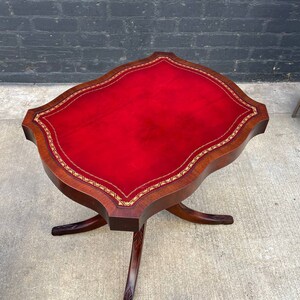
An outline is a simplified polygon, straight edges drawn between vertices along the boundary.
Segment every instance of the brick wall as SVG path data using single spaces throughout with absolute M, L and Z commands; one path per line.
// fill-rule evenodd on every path
M 300 0 L 283 1 L 277 0 L 269 1 L 265 0 L 249 1 L 238 0 L 208 1 L 174 1 L 166 0 L 138 1 L 130 0 L 124 1 L 61 0 L 57 1 L 41 0 L 0 0 L 0 82 L 79 82 L 95 78 L 117 65 L 146 56 L 154 51 L 171 51 L 181 57 L 210 67 L 238 81 L 260 80 L 265 81 L 300 81 Z

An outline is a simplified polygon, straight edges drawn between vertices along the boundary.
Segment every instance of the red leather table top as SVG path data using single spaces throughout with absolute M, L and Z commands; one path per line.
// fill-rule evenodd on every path
M 69 95 L 59 102 L 36 114 L 34 120 L 43 132 L 52 156 L 62 168 L 77 179 L 91 185 L 105 193 L 119 206 L 132 206 L 145 195 L 182 177 L 192 170 L 196 163 L 211 152 L 222 147 L 234 139 L 238 133 L 257 113 L 256 107 L 245 101 L 225 83 L 204 70 L 182 64 L 168 56 L 159 56 L 147 62 L 125 68 L 106 80 L 83 88 Z
M 119 67 L 95 80 L 77 85 L 43 106 L 28 110 L 22 124 L 26 138 L 36 143 L 45 169 L 49 177 L 59 190 L 73 200 L 96 211 L 98 215 L 84 221 L 55 227 L 51 230 L 53 235 L 61 235 L 89 231 L 107 224 L 113 230 L 134 231 L 132 251 L 124 299 L 132 299 L 134 292 L 141 256 L 146 220 L 157 212 L 166 209 L 171 213 L 187 221 L 204 224 L 232 224 L 233 220 L 232 216 L 206 214 L 192 210 L 180 203 L 194 192 L 207 175 L 235 160 L 252 137 L 265 131 L 268 121 L 268 114 L 264 105 L 253 100 L 246 95 L 229 79 L 203 66 L 179 58 L 172 53 L 157 52 L 146 58 Z

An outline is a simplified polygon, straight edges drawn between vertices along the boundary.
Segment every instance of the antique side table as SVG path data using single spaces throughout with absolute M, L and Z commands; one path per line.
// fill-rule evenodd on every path
M 98 79 L 74 87 L 65 92 L 49 103 L 37 108 L 29 110 L 22 124 L 26 137 L 37 145 L 45 171 L 60 191 L 73 200 L 97 212 L 97 216 L 82 222 L 52 228 L 52 235 L 71 234 L 91 230 L 108 224 L 111 230 L 134 231 L 131 258 L 125 291 L 123 299 L 133 299 L 141 256 L 146 222 L 149 217 L 164 209 L 185 220 L 202 224 L 232 224 L 234 219 L 230 216 L 205 214 L 193 210 L 180 203 L 194 192 L 207 175 L 235 160 L 252 137 L 265 131 L 268 121 L 268 115 L 265 106 L 249 98 L 229 79 L 203 66 L 180 59 L 172 53 L 157 52 L 146 58 L 118 67 Z

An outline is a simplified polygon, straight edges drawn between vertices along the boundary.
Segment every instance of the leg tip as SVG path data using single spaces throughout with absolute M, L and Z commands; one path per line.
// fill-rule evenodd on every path
M 229 215 L 225 215 L 223 220 L 223 224 L 228 225 L 235 223 L 234 222 L 234 221 L 233 217 Z
M 60 228 L 54 227 L 53 227 L 51 231 L 51 233 L 53 236 L 57 236 L 61 235 L 61 233 L 59 229 Z

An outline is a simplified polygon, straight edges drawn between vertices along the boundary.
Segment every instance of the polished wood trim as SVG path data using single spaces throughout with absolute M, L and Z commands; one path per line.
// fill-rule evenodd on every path
M 57 236 L 69 234 L 73 234 L 78 233 L 85 232 L 96 229 L 103 226 L 107 224 L 105 220 L 99 215 L 97 215 L 87 220 L 75 223 L 57 226 L 52 228 L 52 234 L 53 236 Z
M 139 269 L 142 254 L 143 244 L 146 226 L 146 222 L 138 232 L 134 232 L 133 237 L 132 249 L 130 263 L 129 267 L 127 280 L 124 295 L 124 300 L 132 300 L 134 295 Z
M 218 224 L 233 224 L 234 221 L 232 216 L 228 215 L 223 215 L 207 214 L 193 210 L 184 205 L 184 204 L 180 203 L 167 209 L 167 211 L 168 211 L 178 217 L 187 221 L 200 224 L 209 224 L 213 225 Z
M 99 78 L 95 80 L 78 85 L 68 90 L 50 102 L 40 107 L 28 111 L 22 124 L 26 138 L 36 143 L 45 169 L 49 177 L 62 192 L 73 200 L 98 212 L 106 221 L 112 230 L 117 230 L 138 231 L 149 217 L 162 210 L 166 209 L 179 203 L 194 192 L 205 178 L 211 173 L 229 164 L 237 158 L 252 137 L 265 131 L 268 121 L 268 114 L 265 105 L 259 103 L 253 100 L 249 97 L 235 84 L 231 80 L 212 70 L 203 66 L 183 60 L 172 53 L 166 52 L 156 52 L 144 59 L 129 63 L 118 67 Z M 36 114 L 53 106 L 75 92 L 94 84 L 100 83 L 110 78 L 123 69 L 149 62 L 158 57 L 168 57 L 184 65 L 203 70 L 222 81 L 236 93 L 241 99 L 257 108 L 258 114 L 250 119 L 241 129 L 235 137 L 235 138 L 225 145 L 209 153 L 199 160 L 192 169 L 184 176 L 169 184 L 161 187 L 145 195 L 131 207 L 121 207 L 105 193 L 98 189 L 88 184 L 78 180 L 61 167 L 52 156 L 43 133 L 33 120 Z

